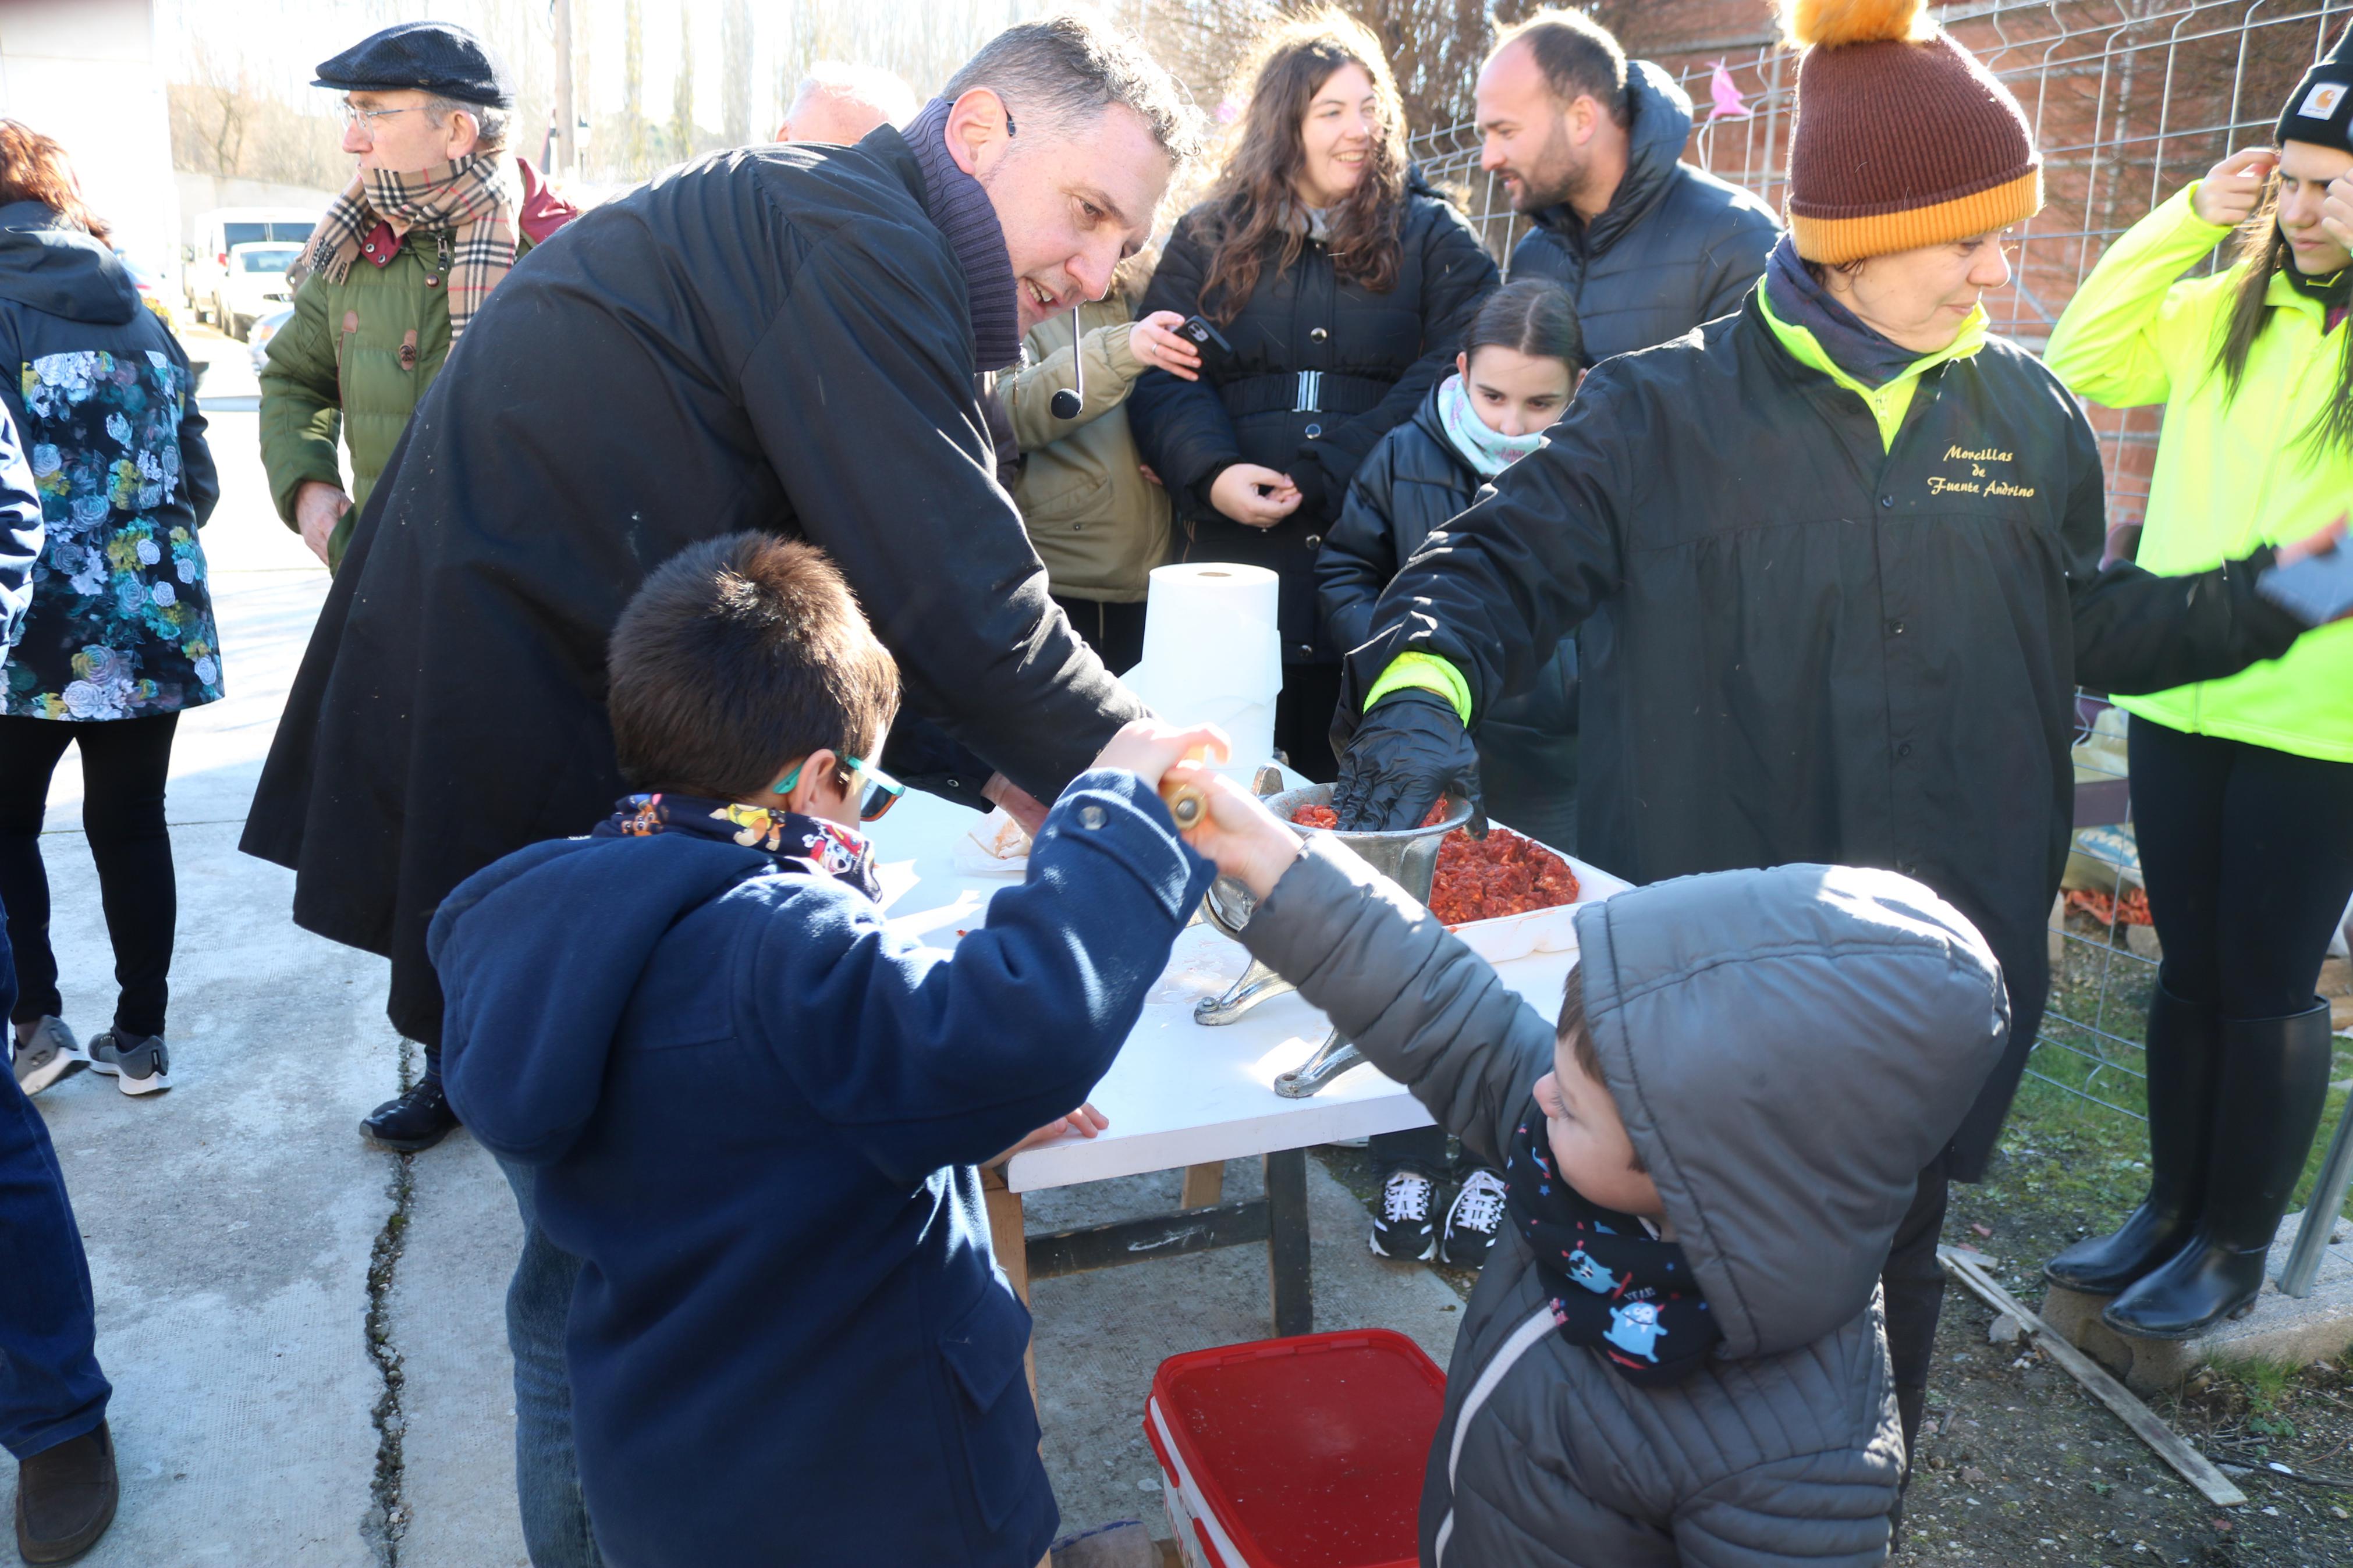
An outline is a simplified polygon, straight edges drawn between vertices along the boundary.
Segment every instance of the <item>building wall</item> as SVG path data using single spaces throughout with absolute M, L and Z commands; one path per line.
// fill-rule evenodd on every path
M 8 0 L 0 5 L 0 112 L 56 139 L 69 151 L 89 205 L 114 226 L 114 243 L 148 269 L 175 284 L 179 269 L 178 196 L 173 175 L 166 102 L 151 0 Z

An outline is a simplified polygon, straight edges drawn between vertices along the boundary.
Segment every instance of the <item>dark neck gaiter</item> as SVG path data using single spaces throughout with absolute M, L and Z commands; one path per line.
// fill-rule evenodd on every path
M 2327 328 L 2332 331 L 2347 310 L 2349 300 L 2353 300 L 2353 267 L 2348 267 L 2324 279 L 2310 278 L 2302 273 L 2290 259 L 2284 261 L 2281 270 L 2291 285 L 2301 294 L 2322 304 Z
M 956 165 L 945 144 L 945 125 L 952 104 L 945 99 L 934 99 L 902 132 L 922 171 L 926 212 L 946 238 L 965 277 L 976 349 L 976 371 L 998 370 L 1018 362 L 1021 346 L 1016 283 L 1002 226 L 986 191 L 977 180 Z
M 1833 363 L 1862 384 L 1874 389 L 1894 379 L 1922 356 L 1886 339 L 1839 302 L 1807 271 L 1791 237 L 1785 234 L 1773 252 L 1767 269 L 1766 285 L 1774 315 L 1787 325 L 1807 329 Z
M 1679 1245 L 1651 1237 L 1641 1219 L 1594 1205 L 1554 1173 L 1543 1117 L 1533 1109 L 1518 1128 L 1504 1163 L 1507 1210 L 1535 1256 L 1539 1279 L 1555 1298 L 1551 1306 L 1561 1332 L 1571 1342 L 1590 1348 L 1628 1381 L 1642 1387 L 1679 1383 L 1709 1356 L 1722 1336 Z

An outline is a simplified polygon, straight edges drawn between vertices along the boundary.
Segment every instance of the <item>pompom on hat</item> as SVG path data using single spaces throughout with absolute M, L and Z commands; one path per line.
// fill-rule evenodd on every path
M 2276 141 L 2282 144 L 2292 140 L 2353 153 L 2353 26 L 2348 26 L 2328 54 L 2310 68 L 2290 96 L 2276 130 Z
M 1804 48 L 1799 68 L 1787 216 L 1799 256 L 1832 265 L 1989 234 L 2032 216 L 2042 205 L 2042 163 L 2023 111 L 2012 94 L 1926 16 L 1924 0 L 1780 0 L 1787 38 Z

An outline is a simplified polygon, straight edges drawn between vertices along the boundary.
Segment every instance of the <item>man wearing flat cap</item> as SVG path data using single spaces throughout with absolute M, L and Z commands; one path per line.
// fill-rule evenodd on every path
M 575 216 L 527 163 L 504 153 L 512 83 L 480 39 L 462 26 L 418 21 L 387 27 L 318 66 L 316 86 L 343 94 L 344 151 L 359 160 L 353 181 L 325 214 L 298 265 L 293 317 L 271 342 L 261 382 L 260 439 L 273 497 L 282 518 L 332 569 L 339 565 L 353 523 L 414 411 L 480 306 L 520 257 Z M 338 429 L 350 452 L 351 483 L 345 488 L 337 453 Z

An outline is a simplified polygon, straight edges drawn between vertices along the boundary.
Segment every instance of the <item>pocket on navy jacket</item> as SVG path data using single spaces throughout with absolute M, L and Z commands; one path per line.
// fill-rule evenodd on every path
M 1037 1450 L 1041 1433 L 1024 1374 L 1024 1358 L 1030 1333 L 1030 1314 L 1010 1289 L 993 1284 L 944 1331 L 940 1348 L 962 1400 L 965 1445 L 978 1507 L 988 1528 L 999 1528 L 1044 1476 Z

